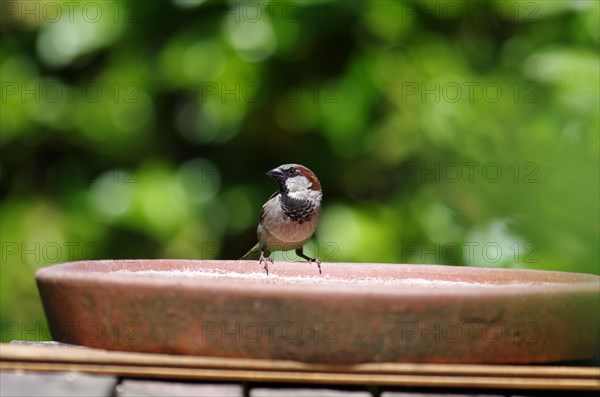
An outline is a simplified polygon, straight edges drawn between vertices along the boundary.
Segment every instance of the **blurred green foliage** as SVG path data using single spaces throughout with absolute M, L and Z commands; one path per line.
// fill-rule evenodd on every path
M 259 207 L 276 187 L 263 173 L 281 163 L 299 162 L 308 166 L 321 178 L 326 199 L 321 224 L 308 250 L 329 261 L 421 263 L 527 268 L 599 273 L 599 76 L 600 10 L 598 1 L 526 1 L 494 2 L 308 1 L 220 2 L 196 0 L 148 1 L 2 1 L 1 40 L 1 236 L 2 244 L 0 317 L 3 340 L 48 338 L 33 275 L 40 267 L 71 260 L 109 258 L 239 258 L 254 242 Z

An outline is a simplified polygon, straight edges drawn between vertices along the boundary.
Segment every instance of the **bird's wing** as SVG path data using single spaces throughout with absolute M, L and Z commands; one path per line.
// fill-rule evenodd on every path
M 259 222 L 261 222 L 261 224 L 264 219 L 265 215 L 265 208 L 268 202 L 272 199 L 279 195 L 279 191 L 275 191 L 267 200 L 267 201 L 262 207 L 259 219 Z
M 240 259 L 245 260 L 258 260 L 260 256 L 260 246 L 258 242 Z M 262 207 L 260 215 L 259 222 L 263 223 L 262 222 L 265 216 L 265 208 L 266 204 Z M 268 198 L 267 203 L 272 199 L 276 197 L 279 193 L 279 191 L 275 192 Z M 265 250 L 265 255 L 268 256 L 270 254 L 268 250 Z

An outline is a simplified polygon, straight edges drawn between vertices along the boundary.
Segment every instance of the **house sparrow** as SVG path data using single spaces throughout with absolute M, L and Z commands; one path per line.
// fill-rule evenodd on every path
M 271 252 L 295 250 L 296 254 L 311 263 L 316 263 L 321 274 L 321 260 L 308 257 L 303 252 L 303 246 L 312 236 L 318 224 L 320 218 L 322 194 L 320 182 L 312 171 L 300 164 L 284 164 L 265 173 L 279 183 L 279 191 L 270 196 L 267 202 L 263 205 L 257 230 L 258 243 L 246 254 L 240 259 L 258 259 L 259 264 L 264 263 L 264 268 L 268 276 L 268 263 L 274 263 L 270 256 Z

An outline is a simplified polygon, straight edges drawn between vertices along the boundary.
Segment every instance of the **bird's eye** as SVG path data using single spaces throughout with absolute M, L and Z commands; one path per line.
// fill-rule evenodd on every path
M 294 175 L 298 174 L 298 170 L 295 168 L 290 168 L 288 171 L 289 175 Z

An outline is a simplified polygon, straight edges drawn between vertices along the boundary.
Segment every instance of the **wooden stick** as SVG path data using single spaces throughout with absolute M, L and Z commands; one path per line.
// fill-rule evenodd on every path
M 73 371 L 124 377 L 200 380 L 271 382 L 362 385 L 405 386 L 471 388 L 489 388 L 555 390 L 598 390 L 600 386 L 600 381 L 595 379 L 530 378 L 455 376 L 407 375 L 375 374 L 350 374 L 336 373 L 245 370 L 177 368 L 167 367 L 106 365 L 71 363 L 38 363 L 0 362 L 0 370 L 49 371 Z
M 594 390 L 600 389 L 600 367 L 577 367 L 520 365 L 472 365 L 400 363 L 374 363 L 344 366 L 336 365 L 309 364 L 291 361 L 188 356 L 108 351 L 88 348 L 52 347 L 0 344 L 0 369 L 7 370 L 53 371 L 78 371 L 119 376 L 240 381 L 331 383 L 338 384 L 373 384 L 407 386 L 450 387 L 468 387 L 526 389 Z

